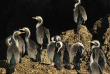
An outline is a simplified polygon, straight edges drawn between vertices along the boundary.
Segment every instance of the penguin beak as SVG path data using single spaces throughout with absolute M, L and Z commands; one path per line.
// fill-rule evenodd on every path
M 61 48 L 59 48 L 57 52 L 58 53 L 59 52 Z
M 39 19 L 36 17 L 32 17 L 32 19 L 37 19 L 35 20 Z

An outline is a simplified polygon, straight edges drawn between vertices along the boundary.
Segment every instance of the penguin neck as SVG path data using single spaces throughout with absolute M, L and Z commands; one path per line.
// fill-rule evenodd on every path
M 26 43 L 29 43 L 30 35 L 30 31 L 26 31 L 26 34 L 25 39 Z
M 17 39 L 16 40 L 15 36 L 19 36 L 14 34 L 13 33 L 12 39 L 13 37 L 13 41 L 17 47 L 18 49 L 19 47 L 19 43 Z
M 43 20 L 41 18 L 40 22 L 39 20 L 36 26 L 36 28 L 42 25 L 43 24 Z

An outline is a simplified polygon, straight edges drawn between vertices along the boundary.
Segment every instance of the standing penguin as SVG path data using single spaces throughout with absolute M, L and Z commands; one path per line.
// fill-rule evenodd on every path
M 93 60 L 93 54 L 91 54 L 90 59 L 90 74 L 103 74 L 103 72 L 101 68 L 97 62 Z
M 45 48 L 46 46 L 47 48 L 47 44 L 50 43 L 50 34 L 49 29 L 45 28 L 47 27 L 42 26 L 43 22 L 43 20 L 41 16 L 35 16 L 37 17 L 32 17 L 32 18 L 37 20 L 38 22 L 36 25 L 36 36 L 37 42 L 41 45 L 41 49 Z
M 29 28 L 25 27 L 21 29 L 18 30 L 21 30 L 25 32 L 26 34 L 25 38 L 26 46 L 26 51 L 29 57 L 34 61 L 41 62 L 41 52 L 40 48 L 34 41 L 30 39 L 30 35 L 31 35 Z
M 81 7 L 81 0 L 77 0 L 79 1 L 75 4 L 75 7 L 73 11 L 74 11 L 74 20 L 76 24 L 77 22 L 77 31 L 79 31 L 81 27 L 82 24 L 85 23 L 86 19 L 87 21 L 87 15 L 85 9 L 84 9 L 82 5 Z
M 93 44 L 91 48 L 91 54 L 94 55 L 90 57 L 92 57 L 94 61 L 98 63 L 102 70 L 105 68 L 106 62 L 106 58 L 104 53 L 100 48 L 100 42 L 98 40 L 94 40 L 92 41 L 88 41 L 91 42 Z
M 18 48 L 18 44 L 19 44 L 17 39 L 15 39 L 16 35 L 24 33 L 25 32 L 16 31 L 15 30 L 12 36 L 13 37 L 9 37 L 9 39 L 6 39 L 10 41 L 11 38 L 11 43 L 11 45 L 9 41 L 8 44 L 9 42 L 8 46 L 9 44 L 7 51 L 7 61 L 10 66 L 10 71 L 11 73 L 14 72 L 14 68 L 16 65 L 16 64 L 20 62 L 21 58 L 20 53 Z
M 76 71 L 77 70 L 80 70 L 80 58 L 85 55 L 85 49 L 83 44 L 79 42 L 75 43 L 71 46 L 71 47 L 69 51 L 70 61 L 71 64 L 73 62 L 75 66 Z

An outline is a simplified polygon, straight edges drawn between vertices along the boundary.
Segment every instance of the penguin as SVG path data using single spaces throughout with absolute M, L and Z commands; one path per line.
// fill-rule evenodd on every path
M 37 20 L 38 22 L 36 25 L 36 38 L 37 42 L 41 45 L 41 50 L 45 49 L 46 48 L 48 43 L 50 43 L 50 34 L 49 29 L 45 28 L 47 27 L 42 26 L 43 22 L 43 20 L 41 16 L 35 16 L 37 17 L 32 17 L 32 18 Z
M 80 70 L 80 58 L 84 56 L 85 56 L 86 50 L 85 52 L 85 48 L 83 44 L 79 42 L 77 42 L 73 44 L 70 48 L 69 53 L 70 59 L 70 63 L 74 63 L 74 67 L 75 66 L 74 68 L 77 70 Z
M 91 54 L 94 55 L 90 57 L 92 57 L 94 61 L 98 63 L 102 70 L 105 68 L 106 64 L 106 58 L 104 53 L 100 48 L 100 42 L 98 40 L 94 40 L 92 41 L 88 41 L 93 44 L 91 48 Z
M 23 27 L 22 29 L 18 29 L 24 31 L 26 34 L 25 38 L 26 46 L 26 51 L 28 55 L 31 59 L 32 61 L 39 62 L 40 64 L 41 60 L 41 52 L 40 48 L 38 44 L 36 44 L 36 42 L 30 39 L 31 32 L 30 31 L 28 27 Z

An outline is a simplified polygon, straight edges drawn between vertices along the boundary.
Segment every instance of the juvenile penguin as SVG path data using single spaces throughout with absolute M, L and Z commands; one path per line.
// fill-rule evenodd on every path
M 72 63 L 73 62 L 76 70 L 80 70 L 80 58 L 83 56 L 85 56 L 85 49 L 83 44 L 79 42 L 75 43 L 70 47 L 69 53 L 70 59 L 70 63 Z
M 30 32 L 29 28 L 25 27 L 21 29 L 18 30 L 21 30 L 25 32 L 26 34 L 25 38 L 26 46 L 26 51 L 29 57 L 34 61 L 41 62 L 41 52 L 40 48 L 34 41 L 30 39 L 31 32 Z
M 102 70 L 105 68 L 106 62 L 106 58 L 104 53 L 100 48 L 100 42 L 98 40 L 94 40 L 92 41 L 88 41 L 93 44 L 91 48 L 91 54 L 94 55 L 90 57 L 92 57 L 94 61 L 98 63 Z
M 36 25 L 36 36 L 37 42 L 41 45 L 41 49 L 46 48 L 48 43 L 50 43 L 50 34 L 49 29 L 45 28 L 47 27 L 42 26 L 43 22 L 43 20 L 41 16 L 35 16 L 37 17 L 32 17 L 32 18 L 37 20 L 38 22 Z

